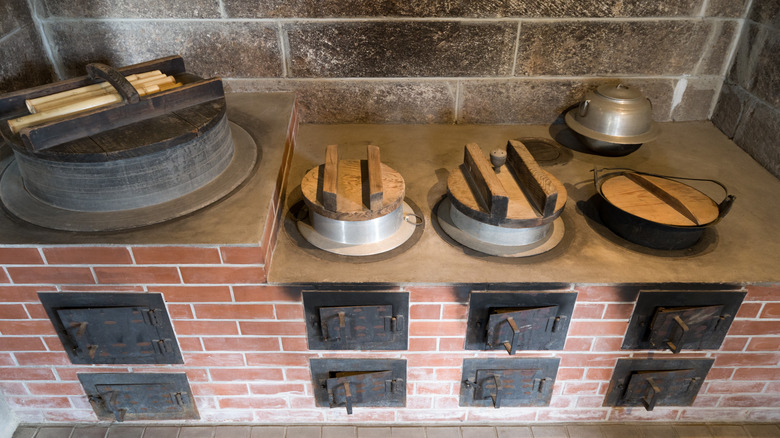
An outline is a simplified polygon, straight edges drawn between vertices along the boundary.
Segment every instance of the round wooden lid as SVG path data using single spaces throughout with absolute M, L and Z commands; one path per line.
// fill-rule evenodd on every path
M 381 168 L 381 205 L 372 210 L 370 206 L 370 196 L 368 176 L 368 160 L 339 160 L 337 167 L 338 171 L 336 199 L 336 208 L 332 210 L 325 207 L 323 200 L 323 190 L 325 175 L 325 163 L 308 171 L 301 183 L 302 192 L 304 200 L 309 209 L 321 215 L 332 219 L 348 221 L 358 221 L 372 219 L 383 216 L 395 210 L 401 206 L 405 195 L 405 184 L 402 176 L 396 171 L 383 163 L 379 163 Z
M 605 199 L 616 207 L 635 216 L 657 223 L 675 226 L 697 226 L 709 224 L 718 218 L 719 213 L 718 204 L 708 196 L 696 189 L 683 183 L 666 178 L 628 172 L 608 177 L 602 182 L 600 190 Z
M 223 119 L 226 112 L 226 103 L 224 97 L 173 112 L 134 123 L 77 140 L 72 141 L 47 149 L 33 152 L 23 148 L 15 147 L 16 152 L 52 161 L 93 163 L 120 160 L 148 155 L 186 143 L 209 132 Z
M 499 167 L 500 173 L 495 173 L 477 145 L 471 144 L 466 146 L 466 157 L 464 164 L 450 172 L 448 179 L 448 191 L 451 202 L 458 210 L 470 217 L 488 224 L 516 228 L 540 226 L 554 221 L 561 213 L 567 200 L 567 194 L 564 185 L 556 178 L 538 166 L 521 142 L 510 141 L 507 147 L 507 162 Z M 497 215 L 495 209 L 489 205 L 489 198 L 498 196 L 497 201 L 506 204 L 505 216 L 502 212 Z M 477 186 L 490 187 L 487 195 L 484 189 L 480 190 Z

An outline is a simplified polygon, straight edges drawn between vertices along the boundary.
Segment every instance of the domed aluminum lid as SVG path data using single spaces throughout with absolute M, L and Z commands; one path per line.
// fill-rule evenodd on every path
M 617 101 L 628 101 L 627 103 L 634 100 L 643 99 L 644 97 L 639 90 L 624 85 L 622 83 L 615 85 L 607 84 L 599 86 L 596 90 L 596 93 L 603 97 Z
M 652 120 L 652 107 L 650 102 L 639 90 L 620 84 L 615 85 L 608 84 L 599 86 L 595 91 L 589 92 L 585 100 L 581 102 L 579 106 L 569 111 L 565 116 L 565 121 L 568 127 L 577 133 L 591 139 L 618 144 L 639 144 L 651 141 L 657 137 L 659 130 L 656 124 Z

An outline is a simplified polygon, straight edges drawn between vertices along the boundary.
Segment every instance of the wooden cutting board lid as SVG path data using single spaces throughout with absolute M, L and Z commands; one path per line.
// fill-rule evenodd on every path
M 492 152 L 490 162 L 477 144 L 466 144 L 464 154 L 464 163 L 450 173 L 448 180 L 448 192 L 451 202 L 459 211 L 472 218 L 488 224 L 515 228 L 540 226 L 551 222 L 560 215 L 568 197 L 565 188 L 561 182 L 539 166 L 525 147 L 520 141 L 510 140 L 507 145 L 506 152 L 499 150 Z M 493 168 L 498 168 L 498 174 Z
M 325 163 L 308 171 L 301 184 L 304 201 L 310 210 L 328 218 L 347 221 L 357 221 L 373 219 L 389 214 L 401 206 L 405 195 L 405 184 L 403 178 L 398 172 L 381 162 L 379 146 L 367 145 L 367 160 L 339 160 L 337 145 L 329 145 L 326 149 Z
M 688 185 L 671 179 L 632 172 L 627 172 L 606 178 L 601 185 L 600 190 L 605 199 L 618 208 L 635 216 L 657 223 L 675 226 L 699 226 L 708 224 L 716 220 L 719 214 L 718 204 L 708 196 L 696 189 Z

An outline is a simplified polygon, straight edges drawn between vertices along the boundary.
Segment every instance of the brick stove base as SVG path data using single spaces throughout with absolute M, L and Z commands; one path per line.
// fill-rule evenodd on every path
M 70 284 L 57 287 L 22 283 L 18 273 L 37 266 L 7 268 L 15 284 L 0 286 L 0 326 L 0 388 L 16 415 L 25 423 L 98 421 L 79 384 L 77 374 L 95 372 L 185 372 L 188 376 L 203 423 L 247 422 L 275 424 L 326 423 L 464 423 L 468 424 L 550 422 L 659 421 L 740 421 L 757 422 L 780 421 L 780 285 L 748 285 L 744 302 L 722 347 L 718 351 L 685 352 L 676 357 L 714 358 L 714 364 L 693 407 L 657 407 L 652 413 L 640 408 L 601 407 L 617 358 L 670 357 L 669 352 L 621 351 L 620 347 L 636 297 L 623 286 L 571 285 L 579 294 L 564 351 L 519 353 L 523 357 L 559 357 L 561 363 L 549 408 L 460 408 L 458 402 L 463 358 L 506 357 L 505 353 L 464 351 L 468 287 L 404 287 L 410 294 L 409 350 L 384 352 L 311 352 L 307 348 L 300 288 L 235 283 L 234 266 L 209 265 L 177 266 L 138 265 L 132 266 L 99 265 L 86 262 L 84 266 L 47 264 L 36 268 L 54 272 L 75 269 L 94 273 L 102 285 L 86 284 L 76 275 Z M 185 360 L 184 365 L 104 366 L 71 365 L 35 294 L 41 290 L 94 290 L 161 291 L 167 303 Z M 406 408 L 356 408 L 349 417 L 344 409 L 315 408 L 308 359 L 344 357 L 399 358 L 408 360 Z M 105 277 L 103 273 L 142 267 L 150 270 L 168 268 L 179 274 L 179 280 L 161 283 L 160 277 Z M 37 257 L 55 254 L 49 249 L 4 249 L 0 254 L 34 262 Z M 131 256 L 139 263 L 145 260 L 138 249 L 121 247 L 106 252 Z M 192 282 L 188 272 L 222 272 L 224 276 L 211 276 Z M 218 248 L 202 252 L 220 254 Z

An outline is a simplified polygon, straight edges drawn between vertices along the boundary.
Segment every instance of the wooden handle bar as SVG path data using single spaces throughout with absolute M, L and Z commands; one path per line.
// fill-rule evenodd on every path
M 322 197 L 322 203 L 325 209 L 334 212 L 338 210 L 338 168 L 339 162 L 337 145 L 328 145 L 326 148 L 326 156 L 324 166 Z
M 383 203 L 383 190 L 382 173 L 380 157 L 380 151 L 378 146 L 370 145 L 367 146 L 368 170 L 369 196 L 369 208 L 372 210 L 381 210 Z
M 541 213 L 543 217 L 549 217 L 554 213 L 557 202 L 558 194 L 555 186 L 546 173 L 538 164 L 524 145 L 520 141 L 510 140 L 507 146 L 507 167 L 511 168 L 521 187 L 525 188 L 535 208 Z
M 7 121 L 12 133 L 16 134 L 23 128 L 65 118 L 72 115 L 96 108 L 116 103 L 122 102 L 123 98 L 117 93 L 113 93 L 105 94 L 82 99 L 67 105 L 60 106 L 44 111 L 14 119 Z M 154 84 L 143 85 L 138 89 L 139 95 L 143 96 L 163 91 L 160 85 Z M 167 89 L 183 85 L 180 83 L 175 84 L 165 84 Z
M 47 111 L 59 107 L 73 104 L 79 101 L 107 94 L 119 94 L 110 86 L 55 100 L 38 104 L 35 108 L 37 113 Z M 159 75 L 132 82 L 131 83 L 140 94 L 143 89 L 150 86 L 175 83 L 175 78 L 171 76 Z
M 482 201 L 492 217 L 499 219 L 505 218 L 508 210 L 508 197 L 507 192 L 494 172 L 490 163 L 478 145 L 473 143 L 466 144 L 464 155 L 464 175 L 472 187 L 472 189 L 476 189 L 476 198 Z

